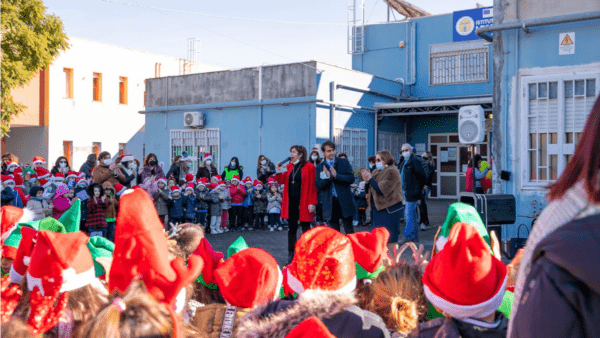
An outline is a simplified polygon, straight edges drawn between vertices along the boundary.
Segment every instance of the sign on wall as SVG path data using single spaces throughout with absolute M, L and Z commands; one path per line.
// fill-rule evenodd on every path
M 470 10 L 458 11 L 453 13 L 453 42 L 476 40 L 481 39 L 475 33 L 475 29 L 482 27 L 493 25 L 493 7 L 485 7 Z
M 569 33 L 560 33 L 559 36 L 559 55 L 566 55 L 575 54 L 575 35 L 574 31 Z

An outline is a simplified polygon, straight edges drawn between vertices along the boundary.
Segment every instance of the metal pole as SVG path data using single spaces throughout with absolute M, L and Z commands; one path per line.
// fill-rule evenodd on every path
M 263 105 L 260 105 L 259 108 L 259 155 L 262 154 L 262 138 L 263 116 Z M 262 103 L 262 66 L 259 66 L 258 71 L 258 99 L 259 103 Z
M 334 138 L 335 124 L 334 126 L 335 118 L 335 109 L 336 109 L 334 104 L 331 104 L 330 109 L 330 140 L 334 142 Z M 335 94 L 336 86 L 335 81 L 331 81 L 333 82 L 330 82 L 330 100 L 331 102 L 335 102 Z
M 373 155 L 375 155 L 378 150 L 378 111 L 375 111 L 374 116 L 374 150 Z

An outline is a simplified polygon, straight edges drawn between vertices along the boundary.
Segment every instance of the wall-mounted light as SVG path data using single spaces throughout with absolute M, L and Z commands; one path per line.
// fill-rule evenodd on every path
M 405 46 L 405 41 L 399 41 L 399 48 L 404 48 Z

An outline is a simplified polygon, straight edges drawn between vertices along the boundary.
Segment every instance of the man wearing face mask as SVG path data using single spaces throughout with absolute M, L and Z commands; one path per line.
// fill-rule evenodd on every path
M 239 177 L 243 177 L 243 168 L 244 167 L 240 166 L 238 158 L 234 156 L 235 157 L 232 157 L 230 162 L 229 165 L 225 167 L 223 172 L 221 176 L 223 180 L 231 180 L 231 177 L 232 179 L 234 175 L 239 175 Z
M 418 203 L 421 199 L 426 181 L 426 174 L 423 168 L 422 161 L 418 157 L 414 155 L 410 144 L 403 144 L 401 149 L 403 157 L 398 166 L 400 173 L 405 206 L 405 215 L 406 223 L 403 235 L 405 237 L 398 243 L 401 245 L 407 242 L 419 242 L 418 233 L 419 232 L 417 211 Z
M 196 175 L 196 179 L 200 179 L 204 177 L 210 182 L 213 176 L 219 175 L 218 174 L 216 167 L 213 162 L 213 158 L 212 155 L 208 153 L 204 155 L 202 163 L 199 167 L 197 172 Z
M 128 155 L 123 155 L 116 159 L 119 161 L 118 166 L 121 173 L 125 176 L 125 181 L 121 184 L 128 188 L 131 188 L 132 182 L 134 182 L 133 185 L 135 185 L 135 180 L 138 174 L 137 166 L 135 158 L 130 154 L 126 154 Z
M 111 156 L 109 152 L 105 151 L 99 154 L 99 163 L 94 169 L 92 173 L 92 179 L 94 183 L 102 184 L 107 181 L 111 182 L 113 185 L 118 184 L 124 184 L 125 180 L 125 177 L 118 168 L 117 163 L 114 163 Z
M 275 164 L 272 163 L 267 157 L 263 155 L 259 155 L 258 159 L 257 168 L 257 179 L 265 186 L 266 186 L 268 178 L 276 173 L 276 169 Z

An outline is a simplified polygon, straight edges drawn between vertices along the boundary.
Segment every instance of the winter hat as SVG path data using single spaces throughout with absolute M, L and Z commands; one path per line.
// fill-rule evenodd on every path
M 51 217 L 47 217 L 39 221 L 38 226 L 38 230 L 43 231 L 50 231 L 58 233 L 67 233 L 65 226 L 62 223 L 55 219 Z
M 133 155 L 129 154 L 125 154 L 127 155 L 122 155 L 121 158 L 121 162 L 129 162 L 134 160 L 134 159 Z
M 51 174 L 50 173 L 47 169 L 42 167 L 38 167 L 37 169 L 36 167 L 36 172 L 38 179 L 44 179 L 50 177 Z
M 478 212 L 473 206 L 463 203 L 454 203 L 449 206 L 446 220 L 440 228 L 437 238 L 434 239 L 435 247 L 435 251 L 437 252 L 441 251 L 448 240 L 448 237 L 454 224 L 459 222 L 468 223 L 474 226 L 486 242 L 491 250 L 491 241 L 487 230 Z
M 23 170 L 19 167 L 17 167 L 13 172 L 13 174 L 16 176 L 14 177 L 18 176 L 23 177 Z
M 194 184 L 193 182 L 189 182 L 186 186 L 185 190 L 187 191 L 188 190 L 194 191 L 195 187 L 194 188 Z
M 77 171 L 77 177 L 79 178 L 83 178 L 87 175 L 82 171 L 79 171 L 78 173 Z
M 171 191 L 172 193 L 179 192 L 179 193 L 181 192 L 180 188 L 176 185 L 171 187 Z
M 167 181 L 165 177 L 160 177 L 156 179 L 156 183 L 159 184 L 157 183 L 162 182 L 165 186 L 167 185 Z
M 315 316 L 312 316 L 304 320 L 288 333 L 285 337 L 288 338 L 335 338 L 335 336 L 333 335 L 319 318 Z
M 215 175 L 211 177 L 211 182 L 214 180 L 218 181 L 216 182 L 221 181 L 221 176 L 219 175 Z
M 15 187 L 23 188 L 23 177 L 20 175 L 13 175 L 13 179 L 15 183 Z
M 40 186 L 43 188 L 47 188 L 51 186 L 53 182 L 43 179 L 38 180 L 40 181 Z
M 220 291 L 227 303 L 238 307 L 247 308 L 254 308 L 278 297 L 282 279 L 277 262 L 270 254 L 263 250 L 258 248 L 248 248 L 237 253 L 232 256 L 222 264 L 214 271 L 216 283 L 219 287 Z
M 235 181 L 234 180 L 238 182 L 239 184 L 240 180 L 240 176 L 238 175 L 233 175 L 233 178 L 232 176 L 231 181 Z
M 255 187 L 260 185 L 262 188 L 262 182 L 256 179 L 255 179 L 253 183 L 254 188 Z
M 356 275 L 355 260 L 350 240 L 339 232 L 328 227 L 321 226 L 312 229 L 302 234 L 295 246 L 295 254 L 288 270 L 288 283 L 291 289 L 300 294 L 307 290 L 317 289 L 342 292 L 352 292 L 356 286 Z
M 33 213 L 28 209 L 24 209 L 12 206 L 3 206 L 0 208 L 1 236 L 2 242 L 9 237 L 14 230 L 16 230 L 18 224 L 21 223 L 32 221 L 34 217 Z
M 247 183 L 251 183 L 251 184 L 253 183 L 251 178 L 249 177 L 251 176 L 246 176 L 243 180 L 242 182 L 245 184 Z
M 65 233 L 57 233 L 50 231 L 39 231 L 37 237 L 37 241 L 31 255 L 31 262 L 27 274 L 28 287 L 31 292 L 36 285 L 44 294 L 42 280 L 43 276 L 57 276 L 58 272 L 62 272 L 62 285 L 60 289 L 60 293 L 75 290 L 90 284 L 94 283 L 95 275 L 92 257 L 86 245 L 89 239 L 83 232 Z
M 16 162 L 10 161 L 8 163 L 7 161 L 6 170 L 9 171 L 10 171 L 11 168 L 15 168 L 15 169 L 21 166 Z
M 66 212 L 65 211 L 58 221 L 62 224 L 67 232 L 76 232 L 80 231 L 81 213 L 81 200 L 76 199 Z
M 15 184 L 15 183 L 14 179 L 12 175 L 1 175 L 0 177 L 2 182 L 7 184 L 11 183 Z
M 100 277 L 106 274 L 106 272 L 101 264 L 96 261 L 96 258 L 103 257 L 113 257 L 113 252 L 115 248 L 115 244 L 109 240 L 103 237 L 98 236 L 94 236 L 89 238 L 87 246 L 91 254 L 92 258 L 94 262 L 95 276 Z
M 35 156 L 32 161 L 32 164 L 45 164 L 46 162 L 44 158 L 40 156 Z
M 74 171 L 69 171 L 66 177 L 67 179 L 70 178 L 77 178 L 77 173 Z
M 55 173 L 52 179 L 55 182 L 64 182 L 65 178 L 64 174 L 58 172 L 56 173 Z
M 195 159 L 195 157 L 189 156 L 189 154 L 185 151 L 183 151 L 181 157 L 180 162 L 182 162 L 191 161 Z
M 67 186 L 65 185 L 58 185 L 54 196 L 55 198 L 60 197 L 65 194 L 69 193 L 69 190 Z
M 274 177 L 270 177 L 267 181 L 268 184 L 270 185 L 274 184 L 272 185 L 277 185 L 277 182 Z
M 127 190 L 127 187 L 121 184 L 117 183 L 114 187 L 116 192 L 116 195 L 119 196 L 126 190 Z
M 379 273 L 386 269 L 383 263 L 383 259 L 388 257 L 388 250 L 387 246 L 390 235 L 387 229 L 383 227 L 378 227 L 369 232 L 359 232 L 347 235 L 347 236 L 351 243 L 356 263 L 356 271 L 357 279 L 373 279 L 377 277 Z
M 36 244 L 35 238 L 36 239 L 38 232 L 37 230 L 26 226 L 20 226 L 20 237 L 17 252 L 10 269 L 9 275 L 13 283 L 20 284 L 27 271 L 29 265 L 30 265 L 32 253 Z
M 43 188 L 40 186 L 32 186 L 30 190 L 30 194 L 28 194 L 32 197 L 34 197 L 36 196 L 38 191 L 42 190 L 43 192 Z
M 219 181 L 218 183 L 218 187 L 226 186 L 225 182 L 223 181 Z
M 201 184 L 202 185 L 206 187 L 209 183 L 207 178 L 205 177 L 203 177 L 197 180 L 197 186 L 198 188 Z
M 239 236 L 228 248 L 227 253 L 227 257 L 229 258 L 231 257 L 235 254 L 239 252 L 248 248 L 250 248 L 249 247 L 243 237 Z
M 76 186 L 80 185 L 80 183 L 83 183 L 86 187 L 87 185 L 87 181 L 83 178 L 80 177 L 76 178 Z
M 494 313 L 502 303 L 506 282 L 506 266 L 490 253 L 489 247 L 480 234 L 475 226 L 467 223 L 456 223 L 452 228 L 443 250 L 432 257 L 431 261 L 427 264 L 422 280 L 426 297 L 433 305 L 448 315 L 457 319 L 468 318 L 482 318 Z
M 189 173 L 187 173 L 185 178 L 187 183 L 192 182 L 194 181 L 194 175 Z
M 203 263 L 201 257 L 190 257 L 186 266 L 180 258 L 170 259 L 167 239 L 164 234 L 164 228 L 155 210 L 154 204 L 148 193 L 141 189 L 133 189 L 122 196 L 120 200 L 120 208 L 117 218 L 117 226 L 115 236 L 114 259 L 111 267 L 108 287 L 110 294 L 116 291 L 125 292 L 134 279 L 139 278 L 144 282 L 148 291 L 158 300 L 171 306 L 175 304 L 176 299 L 183 287 L 195 279 L 200 273 Z
M 203 158 L 203 162 L 208 161 L 206 160 L 211 160 L 213 159 L 211 155 L 212 154 L 207 154 L 209 153 L 205 154 Z
M 195 281 L 209 288 L 215 290 L 219 288 L 215 283 L 215 278 L 214 271 L 223 261 L 223 253 L 215 251 L 210 244 L 206 238 L 202 238 L 199 245 L 192 254 L 198 256 L 202 258 L 204 262 L 204 266 L 201 273 Z

